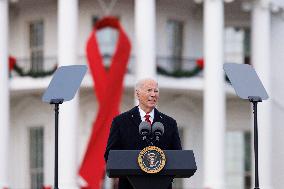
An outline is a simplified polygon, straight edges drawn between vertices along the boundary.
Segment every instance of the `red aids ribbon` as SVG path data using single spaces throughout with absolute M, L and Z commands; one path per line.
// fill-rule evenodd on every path
M 105 163 L 104 159 L 104 155 L 112 119 L 119 114 L 119 108 L 123 87 L 123 79 L 126 71 L 131 49 L 131 45 L 129 40 L 116 17 L 106 17 L 97 22 L 88 40 L 86 49 L 87 53 L 87 57 L 93 80 L 95 84 L 94 88 L 99 104 L 98 114 L 94 123 L 93 124 L 93 128 L 86 152 L 81 166 L 79 172 L 80 176 L 87 182 L 88 186 L 87 188 L 94 189 L 99 189 L 101 181 L 104 176 Z M 110 69 L 106 71 L 103 64 L 103 59 L 100 53 L 96 37 L 96 31 L 106 27 L 110 27 L 118 31 L 118 40 L 115 52 L 112 59 Z

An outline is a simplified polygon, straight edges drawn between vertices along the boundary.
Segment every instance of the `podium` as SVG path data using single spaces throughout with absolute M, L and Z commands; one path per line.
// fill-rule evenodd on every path
M 155 174 L 149 174 L 142 171 L 139 166 L 137 160 L 138 155 L 141 150 L 112 150 L 109 152 L 108 159 L 106 169 L 107 175 L 111 178 L 127 178 L 135 189 L 167 189 L 171 182 L 173 178 L 188 178 L 194 175 L 197 169 L 193 151 L 191 150 L 164 150 L 166 157 L 166 163 L 164 168 L 159 173 Z

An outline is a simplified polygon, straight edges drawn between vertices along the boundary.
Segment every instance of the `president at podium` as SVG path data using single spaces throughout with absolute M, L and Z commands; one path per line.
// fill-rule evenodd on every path
M 105 153 L 105 159 L 107 162 L 109 151 L 112 150 L 141 150 L 148 146 L 156 146 L 163 150 L 180 150 L 182 149 L 176 121 L 172 118 L 158 111 L 156 107 L 159 99 L 159 91 L 158 84 L 155 80 L 151 79 L 145 79 L 138 81 L 135 87 L 135 95 L 139 101 L 139 105 L 126 112 L 123 113 L 114 118 L 112 123 L 107 145 Z M 133 188 L 128 180 L 122 177 L 119 181 L 119 189 L 133 189 Z M 169 189 L 172 187 L 170 183 Z

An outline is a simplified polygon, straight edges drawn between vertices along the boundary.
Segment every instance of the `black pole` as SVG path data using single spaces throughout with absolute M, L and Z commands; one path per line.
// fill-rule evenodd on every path
M 55 160 L 54 164 L 55 162 L 54 175 L 54 189 L 58 189 L 58 123 L 59 109 L 59 105 L 57 102 L 55 105 L 54 111 L 55 109 Z
M 257 114 L 257 102 L 252 102 L 253 104 L 254 120 L 254 145 L 255 161 L 255 189 L 259 189 L 259 181 L 258 164 L 258 131 Z
M 258 130 L 257 113 L 257 103 L 262 101 L 260 97 L 249 97 L 250 102 L 252 102 L 253 106 L 254 122 L 254 146 L 255 162 L 255 185 L 254 189 L 259 189 L 259 180 L 258 163 Z
M 59 114 L 59 105 L 63 103 L 64 99 L 52 99 L 50 103 L 50 104 L 54 104 L 55 106 L 54 110 L 55 112 L 55 152 L 54 169 L 54 189 L 59 189 L 58 186 L 58 124 L 59 120 L 58 122 Z

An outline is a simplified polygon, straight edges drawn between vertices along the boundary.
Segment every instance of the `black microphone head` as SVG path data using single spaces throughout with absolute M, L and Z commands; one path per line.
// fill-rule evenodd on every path
M 164 133 L 164 125 L 160 122 L 155 122 L 152 126 L 152 134 L 153 132 L 156 136 L 156 133 L 161 135 L 161 137 Z
M 142 135 L 148 135 L 151 131 L 151 127 L 149 123 L 145 121 L 142 121 L 139 125 L 139 134 Z

